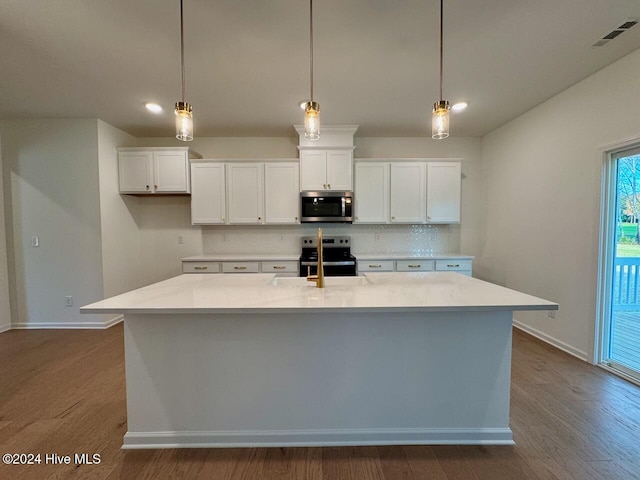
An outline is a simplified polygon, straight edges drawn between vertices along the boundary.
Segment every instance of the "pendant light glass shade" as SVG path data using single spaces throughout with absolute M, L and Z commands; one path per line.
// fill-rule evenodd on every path
M 432 118 L 432 139 L 446 139 L 449 135 L 449 115 L 450 109 L 448 101 L 442 101 L 434 103 Z
M 193 118 L 191 105 L 185 102 L 177 102 L 175 110 L 176 138 L 183 141 L 193 141 Z
M 449 135 L 449 117 L 450 107 L 449 102 L 442 99 L 443 69 L 443 0 L 440 0 L 440 73 L 439 86 L 440 100 L 434 104 L 432 116 L 432 139 L 446 139 Z
M 312 141 L 315 141 L 319 139 L 320 129 L 319 104 L 313 100 L 313 0 L 310 0 L 310 30 L 310 40 L 309 44 L 310 48 L 310 100 L 304 104 L 305 116 L 304 118 L 305 138 Z
M 309 140 L 314 141 L 319 139 L 319 129 L 320 125 L 319 108 L 319 104 L 315 102 L 310 101 L 305 104 L 305 114 L 304 121 L 305 135 L 304 133 L 305 138 Z
M 185 80 L 184 57 L 184 39 L 183 16 L 183 1 L 180 0 L 180 34 L 181 40 L 180 44 L 181 50 L 182 99 L 183 100 L 175 103 L 175 112 L 176 138 L 182 141 L 193 141 L 193 117 L 191 105 L 185 101 Z

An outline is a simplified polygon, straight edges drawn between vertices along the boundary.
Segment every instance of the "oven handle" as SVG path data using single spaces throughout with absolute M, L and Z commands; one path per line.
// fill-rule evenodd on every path
M 324 266 L 351 266 L 355 265 L 356 261 L 336 261 L 338 262 L 330 261 L 325 261 L 323 262 Z M 301 266 L 317 266 L 318 262 L 305 261 L 301 261 Z

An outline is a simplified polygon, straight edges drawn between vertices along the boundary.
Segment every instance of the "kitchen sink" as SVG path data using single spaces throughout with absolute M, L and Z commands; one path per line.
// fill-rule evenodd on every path
M 363 276 L 346 276 L 342 277 L 325 277 L 325 287 L 340 286 L 359 286 L 370 285 L 369 280 Z M 306 277 L 276 277 L 270 281 L 270 284 L 276 286 L 303 286 L 316 287 L 316 283 L 306 280 Z

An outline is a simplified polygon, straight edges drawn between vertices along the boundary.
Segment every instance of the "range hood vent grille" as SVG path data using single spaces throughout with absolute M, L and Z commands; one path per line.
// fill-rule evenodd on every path
M 590 45 L 593 47 L 601 47 L 605 45 L 610 41 L 614 39 L 629 29 L 638 24 L 638 19 L 629 18 L 606 35 L 592 44 Z

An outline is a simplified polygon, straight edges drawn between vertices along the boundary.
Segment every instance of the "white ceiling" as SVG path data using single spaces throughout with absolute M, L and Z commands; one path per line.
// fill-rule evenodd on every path
M 1 0 L 0 5 L 0 118 L 61 117 L 99 118 L 136 136 L 173 136 L 173 104 L 180 99 L 179 0 Z M 481 136 L 634 50 L 640 48 L 640 24 L 599 49 L 589 46 L 629 18 L 640 18 L 640 0 L 445 0 L 444 99 L 469 101 L 468 110 L 451 116 L 452 136 Z M 309 97 L 308 0 L 184 0 L 185 32 L 186 100 L 194 106 L 195 136 L 296 136 L 292 125 L 303 122 L 298 102 Z M 438 100 L 439 0 L 318 0 L 314 3 L 315 99 L 320 103 L 322 124 L 360 124 L 358 136 L 429 136 L 431 104 Z M 166 111 L 157 117 L 143 109 L 145 101 L 157 101 Z

